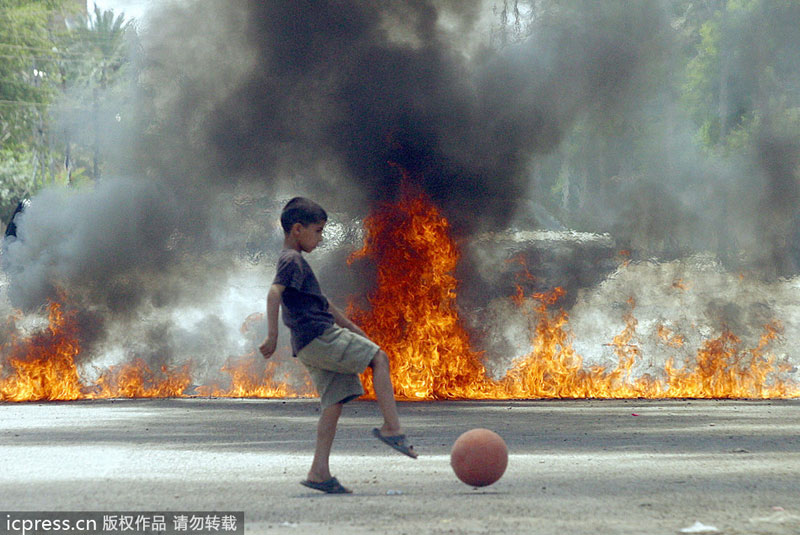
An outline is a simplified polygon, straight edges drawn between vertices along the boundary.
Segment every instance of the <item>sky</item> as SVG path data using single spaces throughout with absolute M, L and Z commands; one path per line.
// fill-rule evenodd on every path
M 141 20 L 149 6 L 155 5 L 155 0 L 87 0 L 87 8 L 91 13 L 95 4 L 103 10 L 112 10 L 117 14 L 125 12 L 126 19 L 136 18 Z

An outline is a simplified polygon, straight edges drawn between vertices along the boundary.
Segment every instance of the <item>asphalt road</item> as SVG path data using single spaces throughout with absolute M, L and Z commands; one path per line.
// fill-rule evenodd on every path
M 800 534 L 800 400 L 768 401 L 610 401 L 447 402 L 401 403 L 401 415 L 421 458 L 415 461 L 392 451 L 371 436 L 369 430 L 380 422 L 373 402 L 354 402 L 345 408 L 332 455 L 332 472 L 356 492 L 351 495 L 323 495 L 300 486 L 310 462 L 318 410 L 316 400 L 195 399 L 123 400 L 59 403 L 0 404 L 0 510 L 90 511 L 244 511 L 246 533 L 397 534 L 671 534 L 700 523 L 726 534 Z M 449 465 L 449 449 L 461 432 L 476 427 L 492 428 L 506 440 L 511 455 L 504 478 L 491 486 L 476 490 L 458 481 Z

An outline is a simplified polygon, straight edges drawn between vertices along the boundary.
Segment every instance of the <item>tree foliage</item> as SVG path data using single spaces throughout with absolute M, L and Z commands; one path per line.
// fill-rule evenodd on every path
M 489 48 L 510 47 L 557 27 L 568 30 L 564 41 L 588 31 L 605 31 L 618 42 L 651 40 L 647 58 L 627 58 L 645 66 L 633 82 L 636 95 L 619 95 L 617 108 L 607 109 L 608 97 L 588 102 L 571 118 L 551 152 L 531 156 L 532 199 L 548 216 L 548 221 L 583 230 L 608 231 L 635 245 L 639 234 L 647 234 L 649 245 L 668 250 L 699 239 L 690 220 L 701 216 L 721 229 L 732 225 L 736 211 L 753 191 L 745 182 L 767 139 L 781 147 L 800 146 L 800 4 L 797 0 L 533 0 L 494 0 L 494 23 L 485 37 Z M 66 0 L 0 0 L 0 205 L 0 218 L 5 219 L 18 198 L 52 182 L 75 183 L 80 175 L 94 181 L 103 176 L 116 131 L 132 116 L 124 89 L 138 78 L 135 68 L 128 58 L 129 41 L 136 33 L 124 17 L 95 8 L 88 16 L 69 12 Z M 629 22 L 660 8 L 665 23 L 652 36 Z M 718 230 L 711 230 L 713 247 L 732 247 Z M 684 207 L 708 201 L 708 207 L 700 216 Z M 141 112 L 136 121 L 164 120 Z M 737 176 L 718 170 L 742 166 Z M 614 67 L 581 64 L 587 68 Z M 723 201 L 709 202 L 714 195 Z
M 587 110 L 570 126 L 555 152 L 532 158 L 533 198 L 567 227 L 613 233 L 624 245 L 639 246 L 660 255 L 669 250 L 680 255 L 682 246 L 707 248 L 725 254 L 740 245 L 731 241 L 738 215 L 766 208 L 754 199 L 776 184 L 757 184 L 772 163 L 765 160 L 769 147 L 780 146 L 783 156 L 800 148 L 800 2 L 793 0 L 671 0 L 651 2 L 641 1 L 636 6 L 656 5 L 663 9 L 668 44 L 663 55 L 651 57 L 643 77 L 638 80 L 639 99 L 612 112 Z M 618 30 L 603 17 L 632 4 L 613 0 L 597 3 L 574 0 L 535 1 L 507 0 L 497 3 L 499 12 L 525 18 L 520 22 L 506 20 L 506 42 L 526 39 L 550 18 L 575 17 L 589 9 L 602 12 L 593 16 L 604 29 Z M 707 231 L 699 234 L 695 229 L 705 220 Z M 795 167 L 794 181 L 800 177 Z M 791 177 L 776 179 L 791 182 Z
M 30 196 L 46 185 L 56 183 L 73 184 L 87 177 L 95 179 L 100 176 L 102 164 L 103 125 L 113 121 L 120 111 L 109 104 L 109 98 L 129 62 L 126 46 L 126 34 L 134 29 L 122 16 L 95 8 L 91 16 L 80 12 L 75 3 L 64 0 L 0 0 L 0 150 L 3 160 L 0 170 L 0 220 L 5 222 L 20 198 Z
M 686 67 L 686 80 L 683 91 L 688 110 L 699 128 L 701 141 L 707 148 L 729 148 L 736 152 L 745 149 L 754 131 L 763 126 L 765 120 L 787 132 L 798 125 L 792 120 L 800 103 L 800 62 L 795 51 L 800 49 L 800 3 L 790 0 L 731 0 L 719 3 L 715 9 L 706 15 L 699 26 L 700 40 Z

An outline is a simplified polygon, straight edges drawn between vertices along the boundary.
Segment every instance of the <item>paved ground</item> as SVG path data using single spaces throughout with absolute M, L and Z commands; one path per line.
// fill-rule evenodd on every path
M 369 435 L 378 420 L 374 403 L 357 401 L 346 408 L 332 458 L 334 473 L 357 493 L 344 496 L 319 495 L 298 485 L 310 461 L 317 410 L 314 400 L 167 399 L 0 405 L 0 510 L 185 510 L 245 510 L 247 533 L 414 534 L 507 533 L 512 534 L 673 534 L 698 522 L 727 534 L 800 534 L 800 401 L 600 401 L 462 402 L 400 404 L 404 421 L 421 455 L 417 462 L 394 453 Z M 474 427 L 489 427 L 504 437 L 511 453 L 508 471 L 496 485 L 476 490 L 457 481 L 449 466 L 449 448 L 460 433 Z

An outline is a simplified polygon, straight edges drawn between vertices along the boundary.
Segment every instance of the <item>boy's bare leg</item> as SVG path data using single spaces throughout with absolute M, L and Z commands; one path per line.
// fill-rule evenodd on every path
M 402 433 L 395 399 L 393 386 L 391 378 L 388 356 L 382 351 L 378 351 L 370 364 L 373 371 L 373 384 L 378 405 L 384 418 L 384 423 L 380 430 L 383 435 L 387 436 L 398 435 Z
M 329 463 L 329 458 L 333 442 L 336 432 L 338 420 L 342 412 L 343 404 L 337 403 L 322 410 L 318 423 L 316 446 L 315 453 L 311 468 L 308 473 L 308 481 L 321 482 L 329 480 L 332 476 L 330 472 Z

